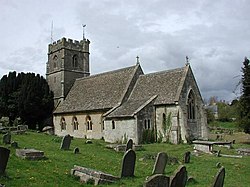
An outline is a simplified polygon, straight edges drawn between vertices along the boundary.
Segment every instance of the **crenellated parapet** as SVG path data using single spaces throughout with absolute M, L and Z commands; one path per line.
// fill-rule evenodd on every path
M 69 39 L 63 38 L 59 40 L 54 42 L 51 44 L 49 44 L 48 52 L 49 54 L 62 49 L 64 48 L 65 49 L 74 50 L 76 51 L 89 52 L 89 47 L 90 41 L 87 39 L 85 39 L 80 41 Z

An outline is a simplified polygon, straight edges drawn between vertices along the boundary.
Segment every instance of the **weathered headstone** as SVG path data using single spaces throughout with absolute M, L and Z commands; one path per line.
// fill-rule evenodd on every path
M 79 152 L 79 148 L 77 146 L 74 150 L 74 154 L 78 154 Z
M 68 133 L 68 135 L 64 136 L 62 140 L 60 149 L 67 150 L 69 150 L 71 142 L 71 137 Z
M 134 176 L 134 172 L 135 166 L 136 157 L 135 150 L 134 152 L 131 148 L 130 150 L 126 151 L 123 157 L 122 164 L 121 178 L 122 177 L 132 177 Z
M 129 151 L 128 150 L 133 148 L 133 140 L 131 139 L 129 139 L 126 145 L 126 147 L 125 151 Z
M 5 173 L 5 170 L 8 162 L 10 151 L 9 149 L 2 147 L 0 147 L 0 175 Z
M 164 176 L 163 174 L 156 174 L 154 175 L 153 175 L 148 178 L 146 178 L 148 179 L 144 182 L 143 187 L 169 187 L 169 183 L 170 179 L 168 176 Z
M 175 173 L 171 181 L 170 186 L 171 187 L 185 187 L 185 186 L 187 182 L 187 174 L 186 167 L 182 165 L 180 166 L 179 166 L 175 172 Z
M 6 144 L 10 144 L 11 142 L 11 133 L 9 132 L 3 135 L 3 143 Z
M 11 143 L 11 147 L 16 148 L 18 148 L 18 143 L 14 141 L 12 142 Z
M 223 167 L 221 168 L 220 168 L 216 176 L 212 185 L 212 187 L 223 187 L 225 175 L 225 168 Z
M 167 163 L 168 157 L 168 155 L 167 154 L 163 152 L 159 152 L 156 159 L 152 173 L 153 174 L 164 174 L 164 171 Z
M 189 151 L 185 153 L 184 156 L 184 163 L 189 163 L 190 161 L 190 155 L 191 153 Z

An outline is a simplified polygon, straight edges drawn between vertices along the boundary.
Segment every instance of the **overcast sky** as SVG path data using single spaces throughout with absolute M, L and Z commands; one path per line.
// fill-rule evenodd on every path
M 81 40 L 83 35 L 82 24 L 86 24 L 85 35 L 91 42 L 90 57 L 91 74 L 99 73 L 129 66 L 136 64 L 136 56 L 140 56 L 140 63 L 145 73 L 160 71 L 184 66 L 188 55 L 190 63 L 203 97 L 207 99 L 213 96 L 229 101 L 240 95 L 239 89 L 234 95 L 234 90 L 241 77 L 241 67 L 245 56 L 250 57 L 250 1 L 246 0 L 229 1 L 225 0 L 123 0 L 25 0 L 0 0 L 0 39 L 0 78 L 10 71 L 25 72 L 34 72 L 45 76 L 48 45 L 51 41 L 51 27 L 53 20 L 53 40 L 57 40 L 63 37 Z

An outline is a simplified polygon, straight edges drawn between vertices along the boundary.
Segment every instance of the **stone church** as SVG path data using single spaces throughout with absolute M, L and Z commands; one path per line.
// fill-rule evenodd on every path
M 133 139 L 136 144 L 146 142 L 149 134 L 159 141 L 167 141 L 175 144 L 196 139 L 207 139 L 208 133 L 206 115 L 202 98 L 190 65 L 186 64 L 184 67 L 147 74 L 144 73 L 138 61 L 136 65 L 112 71 L 93 75 L 90 75 L 89 66 L 89 47 L 90 41 L 86 39 L 78 41 L 63 38 L 49 45 L 46 77 L 49 85 L 54 94 L 55 103 L 56 103 L 53 115 L 53 122 L 56 135 L 61 136 L 68 134 L 75 137 L 93 139 L 103 139 L 107 142 L 116 143 L 122 143 L 129 139 Z

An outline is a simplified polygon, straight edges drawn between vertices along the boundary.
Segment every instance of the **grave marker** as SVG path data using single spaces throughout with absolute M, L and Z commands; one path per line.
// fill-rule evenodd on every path
M 129 151 L 128 150 L 133 148 L 133 140 L 131 139 L 129 139 L 126 145 L 126 147 L 125 151 Z
M 4 134 L 3 137 L 3 143 L 6 144 L 10 144 L 11 142 L 11 135 L 9 131 L 8 133 Z
M 183 166 L 179 166 L 175 172 L 175 174 L 172 179 L 170 185 L 170 187 L 185 187 L 185 186 L 187 182 L 187 174 L 186 167 L 182 165 Z
M 220 168 L 214 180 L 212 187 L 223 187 L 225 175 L 225 168 L 223 167 L 221 168 Z
M 10 151 L 9 149 L 2 147 L 0 147 L 0 174 L 4 174 L 5 172 L 6 167 L 8 162 Z
M 189 163 L 190 161 L 190 155 L 191 153 L 189 151 L 185 153 L 184 156 L 184 163 Z
M 152 173 L 153 174 L 164 174 L 164 172 L 167 162 L 168 158 L 167 154 L 163 152 L 159 152 L 156 159 Z
M 127 151 L 126 151 L 123 157 L 122 164 L 121 178 L 122 177 L 132 177 L 134 176 L 134 172 L 135 166 L 136 156 L 135 152 L 131 149 Z
M 164 176 L 163 174 L 157 174 L 150 176 L 144 183 L 143 187 L 169 187 L 169 182 L 170 180 L 168 176 Z
M 65 136 L 64 136 L 62 140 L 60 149 L 67 150 L 69 150 L 71 142 L 71 138 L 72 139 L 70 135 L 69 134 Z

